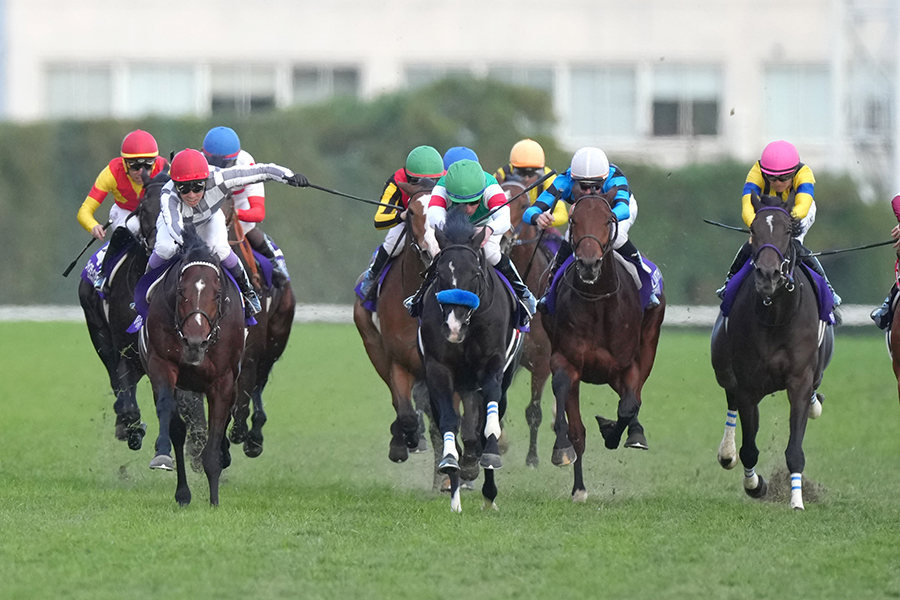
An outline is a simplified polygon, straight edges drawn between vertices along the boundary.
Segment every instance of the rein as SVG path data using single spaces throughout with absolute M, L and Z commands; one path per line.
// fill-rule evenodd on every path
M 604 260 L 612 250 L 612 246 L 618 233 L 618 221 L 614 213 L 610 209 L 610 217 L 607 222 L 609 233 L 606 243 L 602 242 L 598 237 L 592 234 L 586 234 L 578 237 L 573 244 L 573 253 L 578 259 L 577 250 L 582 241 L 593 240 L 600 246 L 601 254 L 598 260 L 600 264 L 600 272 L 602 276 Z M 584 282 L 577 272 L 571 283 L 563 276 L 560 283 L 564 283 L 583 299 L 590 302 L 594 302 L 608 298 L 616 294 L 620 290 L 621 282 L 618 271 L 613 267 L 613 272 L 615 279 L 615 286 L 612 291 L 598 294 L 588 292 L 578 289 L 575 285 L 576 278 L 587 285 L 594 285 L 599 279 L 592 283 Z M 585 195 L 575 202 L 572 209 L 570 221 L 570 228 L 576 221 L 576 209 L 581 202 L 588 199 L 595 199 L 602 200 L 609 208 L 609 203 L 604 197 L 595 195 Z M 576 262 L 572 262 L 567 271 L 575 266 Z
M 779 286 L 783 286 L 789 294 L 795 290 L 794 271 L 796 265 L 797 255 L 793 242 L 789 239 L 788 245 L 787 256 L 776 246 L 770 243 L 764 243 L 756 248 L 751 258 L 752 265 L 756 270 L 758 259 L 763 250 L 768 249 L 774 250 L 778 256 L 781 262 L 779 272 L 781 276 L 779 280 Z M 790 220 L 792 218 L 789 213 L 781 207 L 764 207 L 757 211 L 757 215 L 766 210 L 774 210 L 779 211 L 787 215 Z M 772 304 L 772 299 L 770 297 L 763 300 L 763 305 L 768 306 Z
M 175 329 L 181 339 L 185 339 L 183 328 L 188 319 L 195 315 L 200 315 L 206 320 L 210 328 L 210 333 L 205 337 L 211 347 L 218 340 L 219 332 L 219 324 L 226 312 L 225 305 L 223 301 L 223 290 L 221 284 L 216 296 L 216 318 L 212 319 L 207 313 L 198 307 L 189 312 L 183 319 L 179 320 L 177 308 L 174 312 L 174 321 Z M 207 267 L 213 269 L 215 272 L 217 280 L 221 283 L 222 279 L 220 270 L 218 266 L 212 263 L 205 261 L 195 261 L 183 265 L 179 274 L 178 294 L 185 297 L 181 285 L 181 279 L 187 269 L 194 267 Z

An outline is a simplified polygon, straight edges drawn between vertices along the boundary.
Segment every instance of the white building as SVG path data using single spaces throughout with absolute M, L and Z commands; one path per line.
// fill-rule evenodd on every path
M 451 2 L 416 0 L 199 0 L 132 2 L 105 0 L 0 0 L 0 114 L 13 121 L 65 118 L 126 117 L 260 111 L 347 94 L 370 98 L 386 91 L 421 84 L 447 74 L 470 73 L 538 87 L 550 93 L 559 119 L 557 135 L 571 148 L 591 143 L 606 148 L 613 156 L 668 165 L 730 157 L 752 162 L 770 139 L 791 139 L 815 170 L 848 170 L 859 181 L 875 180 L 900 192 L 900 110 L 900 0 L 550 0 L 458 0 Z

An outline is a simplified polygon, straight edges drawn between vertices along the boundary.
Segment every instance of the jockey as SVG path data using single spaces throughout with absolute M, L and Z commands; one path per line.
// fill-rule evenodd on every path
M 466 159 L 471 160 L 476 162 L 480 162 L 474 150 L 463 146 L 456 146 L 448 149 L 443 156 L 443 163 L 445 172 L 454 163 L 460 160 Z
M 360 292 L 364 298 L 368 295 L 389 258 L 398 256 L 403 250 L 404 227 L 399 226 L 405 218 L 411 196 L 408 192 L 416 193 L 430 190 L 439 177 L 444 174 L 442 158 L 436 149 L 430 146 L 418 146 L 409 153 L 404 167 L 397 170 L 386 182 L 380 201 L 384 204 L 400 207 L 402 210 L 382 206 L 378 208 L 374 218 L 375 229 L 388 229 L 384 243 L 378 247 L 376 254 L 363 276 L 360 286 Z
M 545 174 L 550 173 L 551 169 L 545 166 L 545 157 L 544 150 L 538 142 L 530 139 L 523 139 L 516 143 L 511 150 L 508 164 L 498 169 L 494 175 L 498 183 L 502 183 L 512 176 L 518 177 L 526 187 L 532 184 Z M 568 222 L 568 212 L 566 203 L 556 203 L 553 212 L 552 227 L 559 227 Z M 549 177 L 538 186 L 528 191 L 528 196 L 532 204 L 536 201 L 539 195 L 551 187 L 554 177 Z
M 811 169 L 800 161 L 799 154 L 795 146 L 786 141 L 780 140 L 769 143 L 764 149 L 760 158 L 752 167 L 744 183 L 742 202 L 742 218 L 749 228 L 756 215 L 751 202 L 751 194 L 776 196 L 786 201 L 792 193 L 795 200 L 792 216 L 800 221 L 799 234 L 794 238 L 798 245 L 802 262 L 822 277 L 826 282 L 834 300 L 834 307 L 838 307 L 842 301 L 833 288 L 817 258 L 803 245 L 804 237 L 814 222 L 816 214 L 816 204 L 814 198 L 814 189 L 815 179 Z M 724 285 L 715 293 L 723 300 L 728 281 L 739 271 L 750 257 L 752 252 L 749 240 L 740 249 L 736 255 L 727 275 Z
M 256 182 L 231 192 L 236 214 L 243 233 L 252 248 L 271 261 L 274 270 L 273 281 L 282 282 L 289 279 L 282 253 L 274 245 L 271 239 L 259 226 L 265 217 L 265 191 L 263 182 Z M 255 164 L 254 158 L 242 148 L 239 138 L 235 131 L 229 127 L 219 126 L 211 129 L 204 138 L 202 151 L 210 166 L 221 168 L 236 166 L 251 166 Z
M 154 249 L 148 261 L 148 270 L 159 267 L 175 255 L 182 240 L 182 234 L 185 223 L 194 223 L 199 234 L 234 278 L 247 302 L 249 312 L 256 315 L 261 309 L 260 302 L 237 255 L 230 248 L 224 214 L 220 208 L 231 191 L 257 182 L 272 180 L 298 187 L 310 185 L 305 176 L 274 164 L 261 164 L 250 166 L 236 166 L 224 169 L 210 168 L 203 154 L 193 149 L 187 149 L 178 153 L 173 159 L 171 167 L 171 180 L 162 187 L 160 198 L 160 214 L 157 220 L 157 234 Z
M 615 195 L 612 210 L 618 221 L 616 238 L 613 243 L 613 249 L 640 269 L 647 270 L 639 251 L 628 237 L 628 233 L 637 218 L 638 208 L 624 173 L 614 164 L 609 163 L 607 156 L 600 148 L 584 147 L 574 153 L 569 170 L 554 179 L 552 186 L 539 195 L 536 202 L 524 212 L 523 221 L 545 229 L 553 224 L 554 217 L 549 212 L 560 199 L 572 204 L 584 196 L 591 194 L 604 194 L 614 189 Z M 570 226 L 550 267 L 550 279 L 551 283 L 557 270 L 573 253 Z M 655 294 L 650 294 L 650 307 L 657 306 L 660 302 Z M 539 304 L 539 309 L 545 307 L 546 294 Z
M 492 175 L 485 172 L 479 163 L 465 158 L 453 163 L 434 188 L 426 215 L 427 227 L 440 229 L 446 219 L 447 211 L 453 206 L 465 212 L 476 226 L 483 226 L 491 230 L 485 237 L 482 245 L 486 261 L 503 274 L 510 283 L 519 299 L 530 315 L 534 315 L 536 302 L 534 297 L 519 275 L 509 258 L 500 251 L 500 241 L 503 235 L 510 227 L 509 207 L 504 205 L 507 199 L 505 194 Z M 431 279 L 427 278 L 416 295 L 406 301 L 408 307 L 416 307 Z M 499 207 L 492 215 L 488 213 Z M 411 308 L 411 313 L 417 309 Z
M 113 232 L 119 227 L 125 225 L 132 234 L 136 235 L 140 227 L 136 219 L 126 221 L 126 217 L 137 207 L 144 194 L 143 174 L 148 174 L 151 178 L 165 169 L 168 161 L 159 156 L 157 141 L 147 131 L 136 130 L 126 135 L 121 146 L 120 157 L 112 159 L 97 177 L 93 186 L 77 213 L 77 221 L 95 238 L 102 241 L 107 231 L 94 217 L 95 212 L 109 194 L 113 195 L 114 202 L 109 211 L 110 228 Z M 105 256 L 114 256 L 132 237 L 127 235 L 114 235 L 105 253 L 104 260 L 105 265 Z M 99 290 L 105 282 L 105 268 L 101 269 L 101 275 L 94 284 Z
M 883 303 L 883 304 L 872 312 L 870 316 L 878 327 L 883 330 L 887 330 L 891 326 L 893 317 L 892 305 L 898 292 L 898 285 L 896 279 Z M 892 207 L 896 218 L 900 223 L 900 194 L 897 194 L 892 200 Z M 900 224 L 894 226 L 891 232 L 892 239 L 899 240 L 894 244 L 894 248 L 900 252 Z

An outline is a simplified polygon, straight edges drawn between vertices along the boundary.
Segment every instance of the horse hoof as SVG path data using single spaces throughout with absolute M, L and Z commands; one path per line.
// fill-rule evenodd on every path
M 459 464 L 456 458 L 449 454 L 443 457 L 438 466 L 438 471 L 448 475 L 459 472 Z
M 480 460 L 480 464 L 484 469 L 488 469 L 493 470 L 502 468 L 502 462 L 500 454 L 497 454 L 484 452 Z
M 459 488 L 460 490 L 469 491 L 474 491 L 475 487 L 475 483 L 474 480 L 468 480 L 461 477 L 460 479 Z
M 122 423 L 116 423 L 115 428 L 115 438 L 120 441 L 126 441 L 127 437 L 127 430 L 126 426 Z
M 632 448 L 644 450 L 648 450 L 649 446 L 645 436 L 640 432 L 635 432 L 629 434 L 624 445 L 627 448 Z
M 748 496 L 755 499 L 760 499 L 764 497 L 767 493 L 767 483 L 761 475 L 757 475 L 759 480 L 757 487 L 753 489 L 744 489 Z
M 533 468 L 537 468 L 539 465 L 539 457 L 535 454 L 529 453 L 526 458 L 526 466 Z
M 247 438 L 243 445 L 243 451 L 246 456 L 250 458 L 254 458 L 258 457 L 262 454 L 263 450 L 262 444 L 256 443 Z
M 170 455 L 161 454 L 154 457 L 151 461 L 149 467 L 151 469 L 169 471 L 174 470 L 174 462 Z
M 726 457 L 719 455 L 718 460 L 719 464 L 726 470 L 730 470 L 736 467 L 739 461 L 737 455 L 730 457 Z
M 175 498 L 177 502 L 180 506 L 188 506 L 192 500 L 191 492 L 187 489 L 183 491 L 180 490 L 176 491 Z
M 247 431 L 237 431 L 233 427 L 229 435 L 229 439 L 232 443 L 237 444 L 241 444 L 245 442 L 247 438 Z
M 485 497 L 483 500 L 482 511 L 489 510 L 498 511 L 499 507 L 491 500 Z
M 437 488 L 440 493 L 449 493 L 451 488 L 450 480 L 448 476 L 443 475 L 442 479 L 440 483 Z
M 597 414 L 595 417 L 598 423 L 600 431 L 605 443 L 605 447 L 608 449 L 617 449 L 621 439 L 621 433 L 616 434 L 617 421 L 609 420 Z
M 411 453 L 422 453 L 427 452 L 428 448 L 427 442 L 425 436 L 420 436 L 418 442 L 417 446 L 413 449 L 411 449 Z
M 409 458 L 409 453 L 408 449 L 405 444 L 401 446 L 395 446 L 392 442 L 389 448 L 389 458 L 392 462 L 399 463 L 405 462 Z
M 551 461 L 554 466 L 567 466 L 573 463 L 578 459 L 573 446 L 569 446 L 561 449 L 554 448 Z
M 459 475 L 462 480 L 473 481 L 477 479 L 480 474 L 481 466 L 480 468 L 479 459 L 470 455 L 464 454 L 464 455 L 460 463 L 460 468 Z
M 142 449 L 142 441 L 147 429 L 146 423 L 142 423 L 137 427 L 129 428 L 127 432 L 127 444 L 130 449 L 135 451 Z
M 585 503 L 588 497 L 588 492 L 585 490 L 578 490 L 572 493 L 572 501 L 575 503 Z

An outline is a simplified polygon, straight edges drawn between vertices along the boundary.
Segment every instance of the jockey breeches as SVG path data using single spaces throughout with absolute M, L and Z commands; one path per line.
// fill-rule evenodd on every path
M 139 220 L 137 217 L 126 220 L 131 211 L 123 208 L 119 204 L 115 204 L 110 208 L 109 219 L 112 221 L 107 231 L 112 231 L 121 226 L 127 226 L 131 233 L 137 235 L 139 232 Z
M 206 243 L 212 252 L 222 261 L 228 257 L 231 251 L 228 241 L 226 223 L 224 213 L 217 211 L 208 221 L 196 226 L 197 232 Z M 175 255 L 179 249 L 179 244 L 173 237 L 161 213 L 157 220 L 157 233 L 154 251 L 161 258 L 167 260 Z
M 391 257 L 398 257 L 404 248 L 405 229 L 406 229 L 403 224 L 398 224 L 388 230 L 384 242 L 382 246 Z
M 502 234 L 496 234 L 491 236 L 491 237 L 483 247 L 483 249 L 487 263 L 494 267 L 498 263 L 501 257 L 500 242 L 503 236 Z
M 811 227 L 815 220 L 816 214 L 816 203 L 813 201 L 806 216 L 800 222 L 800 234 L 794 238 L 802 244 L 806 234 Z

